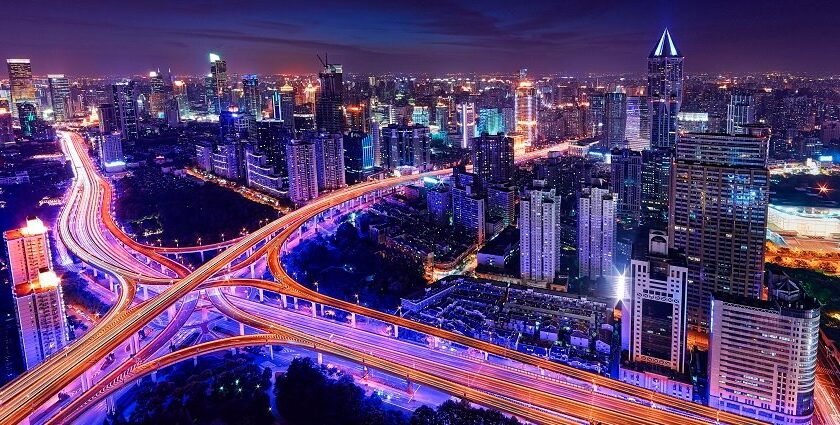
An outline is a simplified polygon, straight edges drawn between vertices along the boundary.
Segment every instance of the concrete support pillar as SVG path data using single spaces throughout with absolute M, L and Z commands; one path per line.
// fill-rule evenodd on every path
M 109 395 L 106 399 L 105 404 L 106 402 L 106 409 L 108 413 L 114 412 L 116 409 L 115 401 L 113 395 Z
M 164 265 L 161 262 L 160 267 L 161 273 L 165 273 L 166 269 Z
M 317 361 L 320 366 L 323 362 L 323 354 L 320 352 L 318 352 L 317 355 Z
M 255 278 L 255 265 L 256 264 L 252 263 L 250 265 L 250 276 L 251 278 Z
M 109 281 L 109 288 L 111 292 L 116 294 L 118 290 L 118 286 L 112 281 Z
M 199 254 L 200 254 L 200 258 L 202 263 L 205 262 L 205 251 L 200 251 Z
M 81 387 L 83 392 L 88 391 L 91 387 L 92 386 L 91 379 L 91 374 L 89 370 L 86 370 L 80 377 L 80 385 Z
M 236 348 L 231 348 L 230 351 L 232 355 L 236 355 Z
M 193 356 L 193 365 L 194 367 L 197 366 L 197 356 Z
M 260 288 L 258 290 L 258 298 L 260 302 L 264 302 L 265 298 L 264 297 L 264 289 Z
M 140 343 L 139 341 L 139 337 L 137 333 L 134 333 L 131 338 L 130 341 L 130 345 L 131 353 L 135 355 L 136 355 L 139 350 Z
M 142 290 L 142 295 L 144 300 L 147 300 L 149 297 L 148 290 L 148 286 L 144 285 L 141 286 Z
M 317 315 L 317 312 L 316 307 L 317 309 L 317 304 L 313 303 L 311 303 L 311 315 L 314 319 Z
M 245 327 L 244 323 L 240 323 L 239 326 L 240 337 L 245 335 Z
M 351 312 L 350 315 L 350 322 L 351 326 L 355 328 L 356 326 L 356 314 L 353 312 Z
M 297 310 L 298 308 L 298 299 L 296 297 L 292 297 L 293 307 L 293 309 Z
M 98 278 L 98 270 L 96 268 L 92 268 L 93 276 L 96 278 Z
M 489 353 L 486 351 L 482 351 L 483 355 L 484 361 L 489 361 Z
M 267 346 L 269 354 L 269 358 L 272 360 L 274 359 L 273 346 L 271 345 L 269 345 Z
M 151 378 L 152 382 L 157 382 L 157 371 L 153 371 L 151 374 Z
M 395 338 L 399 338 L 399 326 L 395 324 L 393 326 L 394 336 Z
M 323 318 L 324 316 L 324 305 L 322 304 L 317 305 L 319 306 L 320 314 Z
M 285 309 L 287 308 L 287 296 L 284 294 L 280 294 L 281 302 L 282 307 Z

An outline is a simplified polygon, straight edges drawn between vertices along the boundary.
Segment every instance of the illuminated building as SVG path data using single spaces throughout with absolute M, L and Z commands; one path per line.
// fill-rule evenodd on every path
M 262 120 L 257 122 L 257 134 L 256 143 L 258 151 L 265 155 L 267 165 L 273 168 L 274 172 L 283 178 L 283 187 L 288 186 L 288 175 L 286 155 L 286 147 L 293 137 L 292 131 L 287 127 L 285 122 L 274 119 L 272 120 Z
M 211 52 L 209 55 L 210 65 L 210 73 L 205 81 L 207 88 L 208 113 L 221 113 L 229 108 L 231 97 L 228 82 L 227 68 L 226 61 L 222 60 L 220 56 Z
M 314 143 L 297 140 L 292 140 L 287 146 L 287 155 L 289 178 L 289 197 L 295 204 L 302 204 L 317 197 L 318 195 L 318 176 L 316 164 L 316 151 Z
M 678 113 L 678 129 L 680 134 L 685 133 L 705 133 L 709 132 L 709 114 L 705 112 L 686 112 L 682 111 Z
M 681 373 L 685 370 L 686 338 L 686 289 L 688 269 L 685 264 L 685 258 L 677 253 L 669 253 L 667 232 L 652 229 L 649 235 L 647 254 L 631 260 L 630 275 L 632 286 L 632 324 L 630 361 L 651 364 Z M 627 294 L 621 293 L 619 297 L 624 298 Z
M 641 201 L 642 187 L 641 183 L 642 171 L 642 156 L 640 152 L 634 151 L 626 148 L 624 149 L 614 148 L 611 152 L 611 175 L 610 179 L 611 191 L 616 194 L 617 199 L 616 208 L 616 213 L 619 217 L 630 220 L 635 223 L 639 222 L 641 215 Z
M 244 176 L 241 167 L 241 151 L 239 143 L 228 141 L 221 144 L 217 145 L 216 150 L 212 155 L 212 169 L 215 174 L 226 179 L 235 181 L 240 179 Z
M 464 232 L 474 238 L 475 242 L 480 245 L 485 241 L 485 225 L 486 209 L 485 200 L 481 193 L 481 185 L 479 179 L 474 174 L 465 172 L 456 168 L 453 173 L 451 192 L 452 204 L 452 219 L 453 227 Z
M 134 96 L 134 82 L 122 82 L 113 85 L 113 103 L 117 127 L 121 134 L 123 140 L 135 141 L 139 138 L 138 117 L 137 106 Z
M 520 70 L 520 80 L 516 88 L 514 98 L 515 104 L 514 108 L 515 112 L 515 128 L 516 132 L 524 137 L 524 142 L 526 146 L 532 145 L 537 139 L 537 102 L 536 91 L 532 82 L 526 79 L 527 70 Z
M 52 265 L 50 254 L 50 246 L 48 238 L 48 229 L 38 217 L 27 217 L 25 227 L 4 232 L 4 239 L 6 244 L 12 286 L 23 284 L 38 278 L 39 271 L 44 268 L 51 269 Z
M 200 142 L 195 145 L 196 153 L 196 162 L 198 167 L 202 170 L 209 172 L 213 172 L 213 147 L 211 143 L 207 142 Z
M 334 64 L 324 63 L 324 69 L 319 73 L 320 89 L 317 94 L 315 117 L 316 123 L 316 128 L 319 132 L 332 133 L 343 133 L 344 127 L 344 118 L 342 112 L 344 86 L 343 85 L 343 74 L 342 65 L 338 64 Z
M 18 117 L 22 133 L 26 137 L 35 137 L 37 132 L 38 122 L 37 110 L 35 104 L 22 102 L 15 105 L 18 113 Z
M 21 342 L 21 348 L 27 370 L 31 369 L 66 346 L 69 340 L 67 319 L 59 278 L 52 269 L 42 268 L 35 278 L 23 283 L 14 285 L 13 292 Z
M 590 137 L 599 137 L 604 133 L 605 121 L 606 97 L 604 93 L 593 93 L 589 98 L 589 121 L 590 129 L 588 135 Z
M 509 181 L 513 177 L 514 163 L 514 144 L 513 139 L 502 134 L 496 135 L 483 134 L 472 139 L 470 144 L 471 152 L 471 158 L 473 166 L 473 172 L 478 176 L 484 188 L 490 183 L 500 183 Z
M 262 101 L 259 89 L 259 82 L 257 76 L 253 74 L 243 75 L 242 79 L 243 101 L 240 109 L 258 119 L 262 118 Z
M 345 180 L 349 184 L 354 184 L 364 180 L 369 172 L 373 170 L 374 166 L 374 155 L 373 138 L 371 134 L 367 134 L 355 131 L 351 131 L 343 139 L 344 151 Z
M 274 106 L 274 119 L 282 121 L 286 127 L 292 130 L 295 128 L 294 121 L 295 99 L 295 90 L 287 81 L 279 90 L 274 92 L 273 98 Z
M 603 144 L 605 148 L 609 149 L 626 147 L 626 135 L 625 135 L 627 115 L 627 98 L 625 93 L 619 92 L 611 92 L 605 94 L 604 125 L 604 137 Z
M 840 209 L 836 208 L 781 206 L 771 204 L 768 208 L 768 224 L 776 233 L 831 240 L 840 235 Z
M 268 163 L 266 154 L 260 153 L 253 149 L 246 149 L 245 156 L 245 160 L 246 182 L 249 187 L 275 197 L 279 197 L 283 195 L 284 177 L 275 172 L 275 168 Z
M 124 170 L 126 165 L 123 153 L 122 142 L 120 133 L 116 132 L 115 133 L 105 134 L 102 135 L 102 139 L 99 145 L 99 154 L 102 167 L 107 172 L 118 172 Z
M 659 228 L 666 228 L 668 221 L 668 211 L 671 158 L 670 151 L 661 149 L 647 149 L 642 152 L 642 175 L 641 179 L 642 187 L 642 221 L 649 226 Z
M 515 206 L 516 190 L 516 186 L 505 184 L 491 184 L 486 187 L 487 201 L 487 211 L 489 217 L 501 219 L 503 227 L 513 225 L 516 215 Z
M 670 149 L 674 147 L 677 139 L 677 115 L 681 108 L 683 92 L 683 64 L 684 58 L 675 46 L 667 28 L 648 57 L 648 92 L 651 116 L 651 147 Z
M 560 245 L 561 196 L 556 193 L 555 189 L 546 187 L 545 182 L 540 180 L 535 180 L 530 188 L 523 193 L 520 202 L 520 215 L 519 219 L 520 239 L 520 271 L 522 280 L 530 282 L 552 283 L 556 275 L 560 251 Z
M 688 297 L 688 314 L 689 324 L 701 330 L 708 329 L 709 308 L 708 297 L 711 292 L 726 293 L 751 298 L 760 298 L 764 271 L 764 258 L 769 190 L 769 172 L 767 168 L 767 154 L 769 139 L 769 128 L 748 125 L 749 134 L 737 135 L 687 133 L 681 136 L 676 148 L 670 197 L 670 230 L 672 247 L 685 253 L 689 270 Z
M 367 132 L 369 131 L 369 127 L 370 119 L 368 115 L 368 109 L 365 103 L 347 106 L 344 110 L 346 123 L 345 128 L 352 131 Z
M 392 170 L 405 166 L 413 167 L 422 171 L 431 169 L 431 153 L 429 129 L 423 126 L 409 126 L 392 124 L 381 129 L 381 159 L 382 167 Z
M 627 117 L 626 124 L 625 133 L 629 148 L 637 151 L 641 151 L 650 147 L 650 121 L 648 100 L 646 96 L 627 96 L 627 109 L 626 113 Z
M 50 98 L 52 106 L 55 121 L 64 121 L 72 117 L 70 99 L 70 89 L 68 79 L 62 74 L 50 74 L 48 78 Z
M 447 185 L 443 184 L 439 184 L 427 190 L 427 208 L 430 220 L 438 225 L 445 226 L 450 224 L 450 218 L 452 203 L 452 194 Z
M 150 93 L 149 104 L 150 114 L 155 118 L 159 118 L 163 116 L 165 112 L 166 102 L 168 94 L 168 90 L 165 89 L 165 83 L 163 77 L 159 71 L 151 71 L 149 74 L 149 83 Z
M 460 146 L 464 149 L 468 149 L 470 145 L 470 139 L 476 136 L 476 117 L 475 104 L 471 102 L 468 102 L 457 105 L 458 122 L 457 123 L 460 135 Z
M 316 165 L 318 177 L 318 190 L 335 190 L 346 186 L 345 179 L 345 172 L 343 134 L 322 134 L 315 138 L 316 160 Z
M 736 134 L 743 133 L 745 124 L 755 124 L 755 101 L 752 93 L 740 90 L 733 89 L 729 94 L 729 102 L 727 106 L 727 111 L 726 132 L 729 134 Z
M 417 106 L 415 105 L 412 110 L 412 123 L 425 126 L 429 127 L 430 123 L 430 114 L 428 106 Z
M 242 120 L 245 118 L 244 115 L 239 113 L 238 109 L 233 107 L 223 111 L 219 115 L 219 136 L 221 141 L 230 140 L 236 141 L 247 138 L 247 133 L 241 131 L 242 129 Z
M 502 115 L 499 112 L 499 108 L 483 108 L 479 110 L 478 121 L 478 126 L 476 132 L 478 136 L 486 133 L 492 136 L 506 131 L 504 124 Z
M 605 188 L 595 187 L 587 187 L 582 190 L 578 198 L 578 246 L 579 276 L 594 280 L 604 277 L 609 277 L 615 274 L 613 259 L 614 255 L 616 231 L 615 227 L 616 209 L 615 195 Z
M 804 294 L 800 287 L 786 278 L 770 283 L 771 298 L 767 301 L 723 293 L 713 293 L 711 297 L 711 315 L 708 362 L 709 388 L 709 403 L 711 407 L 757 419 L 765 423 L 780 424 L 810 424 L 814 411 L 814 393 L 816 381 L 817 352 L 819 341 L 820 303 Z
M 13 128 L 13 120 L 12 111 L 6 107 L 4 108 L 0 108 L 0 146 L 13 143 L 15 142 L 15 138 Z
M 14 105 L 22 103 L 30 103 L 38 107 L 39 104 L 33 79 L 32 70 L 30 59 L 7 59 L 7 62 L 12 109 L 14 114 L 15 109 Z
M 115 108 L 113 104 L 108 103 L 99 105 L 98 113 L 99 117 L 99 126 L 101 134 L 108 134 L 115 131 L 120 132 Z

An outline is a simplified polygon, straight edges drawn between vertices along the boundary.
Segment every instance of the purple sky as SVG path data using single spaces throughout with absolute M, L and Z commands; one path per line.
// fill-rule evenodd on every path
M 369 0 L 365 1 L 238 1 L 160 0 L 137 1 L 43 0 L 34 2 L 18 1 L 5 8 L 0 57 L 32 57 L 35 74 L 66 73 L 71 75 L 138 74 L 159 67 L 171 67 L 175 74 L 199 74 L 207 72 L 207 52 L 221 53 L 233 72 L 278 73 L 315 72 L 319 66 L 314 54 L 329 53 L 331 61 L 344 64 L 346 72 L 512 72 L 523 66 L 535 72 L 602 73 L 643 73 L 645 58 L 666 25 L 686 58 L 686 72 L 747 72 L 772 70 L 840 75 L 840 1 L 741 0 L 677 1 L 554 0 L 542 1 Z

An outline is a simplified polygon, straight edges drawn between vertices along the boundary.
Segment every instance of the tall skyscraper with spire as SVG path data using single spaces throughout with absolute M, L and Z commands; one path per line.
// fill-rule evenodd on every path
M 677 117 L 681 107 L 683 91 L 683 55 L 676 47 L 667 28 L 648 57 L 648 100 L 650 119 L 650 151 L 645 154 L 645 170 L 643 170 L 643 217 L 646 223 L 655 227 L 664 227 L 668 217 L 668 200 L 671 160 L 677 137 Z

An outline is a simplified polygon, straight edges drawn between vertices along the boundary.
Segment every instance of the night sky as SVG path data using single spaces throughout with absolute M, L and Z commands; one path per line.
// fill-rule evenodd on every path
M 746 72 L 776 70 L 827 75 L 840 73 L 840 1 L 740 0 L 717 1 L 510 0 L 466 1 L 444 0 L 390 1 L 386 0 L 304 1 L 274 0 L 232 1 L 167 0 L 139 1 L 40 0 L 11 2 L 4 7 L 0 58 L 30 57 L 37 75 L 62 72 L 72 75 L 140 74 L 157 67 L 170 67 L 176 75 L 207 73 L 207 52 L 221 53 L 232 72 L 281 73 L 309 73 L 319 69 L 315 54 L 328 52 L 332 62 L 344 64 L 346 72 L 512 72 L 524 66 L 538 73 L 642 73 L 645 58 L 667 25 L 686 58 L 686 72 Z

